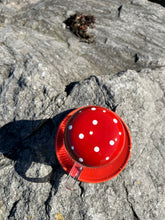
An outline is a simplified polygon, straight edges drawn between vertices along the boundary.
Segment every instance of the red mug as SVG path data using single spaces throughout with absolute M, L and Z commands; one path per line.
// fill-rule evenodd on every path
M 131 141 L 131 137 L 128 128 L 122 119 L 114 112 L 106 108 L 99 106 L 90 106 L 84 106 L 74 110 L 67 115 L 63 120 L 58 128 L 55 140 L 55 146 L 57 157 L 64 170 L 69 174 L 65 182 L 66 189 L 72 189 L 76 181 L 79 180 L 85 182 L 94 183 L 103 182 L 108 180 L 116 176 L 123 170 L 127 163 L 129 159 L 132 145 Z

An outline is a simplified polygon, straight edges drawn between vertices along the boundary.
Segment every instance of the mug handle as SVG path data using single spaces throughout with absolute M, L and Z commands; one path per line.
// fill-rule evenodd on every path
M 65 180 L 64 185 L 66 188 L 66 189 L 71 190 L 73 189 L 76 182 L 77 182 L 80 175 L 83 169 L 83 166 L 80 164 L 76 162 L 75 162 L 70 171 L 68 175 Z

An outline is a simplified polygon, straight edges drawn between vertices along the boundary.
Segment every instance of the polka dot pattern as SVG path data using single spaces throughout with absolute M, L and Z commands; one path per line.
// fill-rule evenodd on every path
M 83 162 L 83 158 L 79 158 L 79 162 Z
M 79 134 L 79 139 L 83 139 L 84 138 L 84 134 L 82 133 Z
M 93 120 L 92 123 L 93 125 L 97 125 L 98 123 L 98 121 L 97 120 Z
M 100 150 L 101 149 L 97 146 L 95 146 L 94 149 L 95 152 L 99 152 Z
M 109 143 L 112 147 L 113 146 L 115 142 L 112 140 L 111 139 Z
M 118 122 L 119 121 L 115 118 L 114 117 L 113 122 L 117 124 Z
M 115 114 L 107 109 L 92 106 L 88 106 L 87 109 L 87 117 L 85 114 L 85 109 L 82 109 L 77 112 L 77 120 L 70 121 L 70 123 L 68 126 L 68 130 L 70 150 L 71 155 L 73 154 L 77 160 L 85 165 L 94 166 L 98 166 L 99 164 L 103 165 L 114 159 L 113 158 L 113 155 L 116 155 L 115 152 L 119 147 L 119 145 L 123 139 L 123 130 L 122 124 Z
M 69 125 L 68 129 L 71 130 L 72 129 L 72 125 Z

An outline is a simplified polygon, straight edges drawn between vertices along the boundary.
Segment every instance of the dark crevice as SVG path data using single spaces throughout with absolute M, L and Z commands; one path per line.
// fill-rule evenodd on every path
M 86 218 L 86 210 L 79 210 L 79 213 L 82 218 L 80 219 L 85 220 Z
M 114 97 L 109 88 L 106 88 L 108 87 L 104 84 L 105 85 L 101 85 L 99 80 L 96 76 L 92 75 L 89 79 L 89 80 L 93 78 L 95 79 L 95 81 L 97 84 L 103 95 L 105 102 L 105 103 L 112 111 L 116 111 L 116 109 L 118 105 L 118 104 L 115 103 Z
M 92 75 L 86 80 L 94 80 L 97 85 L 101 91 L 101 92 L 103 95 L 103 97 L 105 101 L 104 101 L 108 108 L 109 108 L 113 111 L 116 112 L 116 109 L 118 105 L 119 104 L 115 103 L 114 95 L 112 93 L 109 88 L 106 87 L 106 85 L 102 85 L 99 80 L 97 76 L 93 75 Z M 70 95 L 73 89 L 76 85 L 80 84 L 80 82 L 78 81 L 76 81 L 71 83 L 67 85 L 66 84 L 65 91 L 68 97 Z
M 120 17 L 121 12 L 123 5 L 120 5 L 119 9 L 118 7 L 118 17 Z
M 156 3 L 164 7 L 165 7 L 165 0 L 147 0 L 150 2 Z
M 114 112 L 116 112 L 116 107 L 117 109 L 118 105 L 117 103 L 116 106 L 115 104 L 111 110 Z
M 66 84 L 65 91 L 68 97 L 76 84 L 80 84 L 78 83 L 80 82 L 76 81 L 71 83 L 67 85 Z
M 134 218 L 134 220 L 140 220 L 140 219 L 137 214 L 132 204 L 129 199 L 129 195 L 128 190 L 125 184 L 125 181 L 123 185 L 126 193 L 126 198 L 132 211 Z
M 15 201 L 10 211 L 8 218 L 9 219 L 12 217 L 14 217 L 16 210 L 17 205 L 19 201 L 18 199 L 16 202 Z
M 115 100 L 113 95 L 109 88 L 105 87 L 107 86 L 105 85 L 102 86 L 102 91 L 104 95 L 105 99 L 105 103 L 111 110 L 115 112 L 118 105 L 118 104 L 115 103 Z M 107 95 L 108 97 L 109 98 L 106 97 Z M 105 94 L 106 92 L 106 96 Z
M 81 191 L 80 193 L 80 197 L 83 204 L 84 202 L 83 196 L 85 191 L 85 190 L 82 182 L 79 182 L 79 186 Z M 85 220 L 86 218 L 86 212 L 87 212 L 85 208 L 83 207 L 82 206 L 79 210 L 79 214 L 80 214 L 82 220 Z
M 25 78 L 22 76 L 21 76 L 18 81 L 18 86 L 19 84 L 20 89 L 23 89 L 27 86 Z
M 137 63 L 139 59 L 139 57 L 137 53 L 134 55 L 134 62 Z
M 27 68 L 28 66 L 28 62 L 29 62 L 27 58 L 24 62 L 24 66 L 25 70 L 29 69 Z
M 79 186 L 81 191 L 80 196 L 81 198 L 83 196 L 85 189 L 84 191 L 84 187 L 83 187 L 81 182 L 80 181 Z
M 108 40 L 107 36 L 104 40 L 104 44 L 106 44 Z
M 83 214 L 82 216 L 82 220 L 85 220 L 86 216 L 86 214 Z
M 13 75 L 14 71 L 15 71 L 15 67 L 13 66 L 11 66 L 8 74 L 8 78 Z
M 50 214 L 51 208 L 50 203 L 52 196 L 52 188 L 51 188 L 47 199 L 44 204 L 45 204 L 45 211 L 48 217 L 50 218 Z M 53 187 L 53 186 L 52 185 L 52 187 Z
M 95 80 L 99 87 L 100 87 L 100 83 L 98 77 L 94 75 L 91 75 L 89 78 L 89 80 L 94 79 L 95 79 Z
M 53 169 L 51 174 L 50 179 L 49 181 L 52 186 L 52 189 L 51 187 L 50 191 L 47 201 L 46 205 L 49 205 L 50 201 L 52 196 L 55 196 L 58 190 L 58 185 L 59 187 L 61 177 L 64 175 L 64 171 L 57 159 L 56 157 L 57 162 L 56 164 L 52 166 L 52 170 Z
M 140 220 L 140 219 L 136 213 L 131 203 L 130 207 L 134 216 L 134 220 Z

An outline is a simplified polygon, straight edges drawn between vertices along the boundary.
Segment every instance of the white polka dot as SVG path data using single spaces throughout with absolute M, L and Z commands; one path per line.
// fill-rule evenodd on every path
M 71 149 L 74 150 L 74 146 L 71 146 Z
M 114 145 L 114 141 L 112 140 L 111 139 L 109 143 L 112 147 Z
M 100 150 L 98 146 L 96 146 L 95 148 L 94 146 L 94 151 L 96 152 L 100 152 L 98 151 Z
M 109 157 L 106 157 L 106 160 L 109 160 Z
M 93 125 L 97 125 L 98 123 L 98 121 L 97 120 L 93 120 L 92 123 Z
M 114 118 L 113 121 L 114 123 L 118 123 L 117 119 Z
M 97 109 L 94 107 L 92 107 L 91 110 L 94 111 Z
M 123 133 L 119 132 L 119 136 L 120 135 Z
M 79 113 L 83 112 L 81 111 L 80 109 Z
M 79 161 L 82 162 L 83 162 L 83 158 L 79 158 Z
M 104 114 L 106 111 L 107 110 L 103 110 Z
M 68 128 L 70 131 L 72 129 L 72 125 L 69 125 Z
M 83 139 L 84 138 L 84 134 L 82 133 L 80 133 L 79 136 L 80 139 Z
M 115 141 L 117 141 L 117 138 L 115 138 Z
M 89 134 L 92 135 L 93 135 L 93 131 L 90 131 Z

